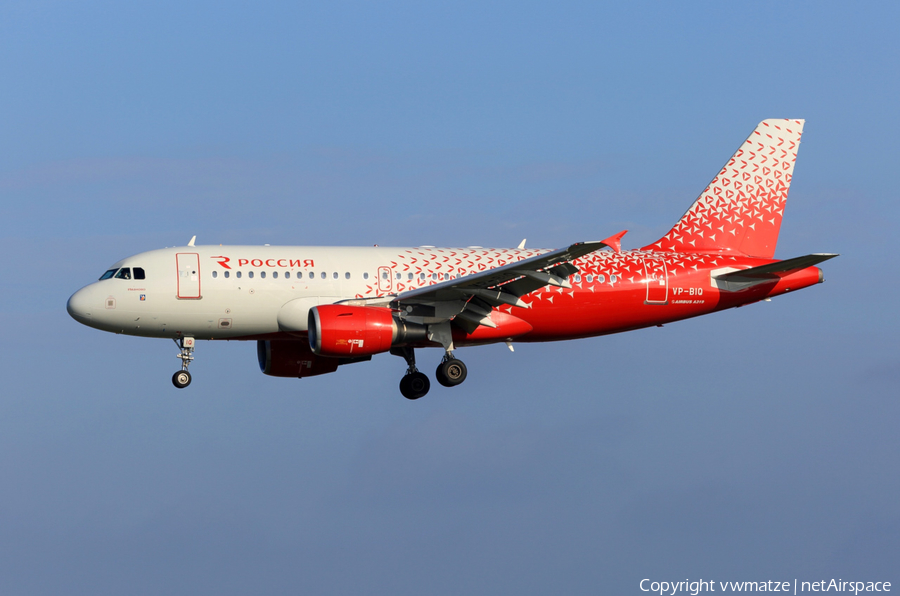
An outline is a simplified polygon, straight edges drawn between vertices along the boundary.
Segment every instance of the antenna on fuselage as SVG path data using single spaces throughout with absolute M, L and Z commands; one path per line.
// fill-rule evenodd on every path
M 195 245 L 196 235 L 193 235 L 191 239 L 187 245 L 187 246 L 192 247 L 196 246 Z

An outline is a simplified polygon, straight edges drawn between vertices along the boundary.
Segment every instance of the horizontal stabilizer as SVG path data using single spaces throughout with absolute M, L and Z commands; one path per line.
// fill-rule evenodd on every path
M 735 271 L 714 276 L 720 280 L 739 279 L 770 279 L 774 277 L 781 277 L 812 266 L 838 256 L 838 254 L 824 253 L 817 253 L 776 262 L 744 270 Z

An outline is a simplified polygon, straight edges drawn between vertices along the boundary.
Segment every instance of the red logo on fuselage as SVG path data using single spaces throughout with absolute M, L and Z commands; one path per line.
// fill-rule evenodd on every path
M 246 265 L 253 267 L 261 267 L 302 268 L 311 268 L 315 267 L 313 259 L 279 259 L 272 258 L 268 259 L 237 259 L 237 267 L 242 267 Z M 221 266 L 226 269 L 232 269 L 228 263 L 232 260 L 225 256 L 212 256 L 211 258 L 216 259 Z

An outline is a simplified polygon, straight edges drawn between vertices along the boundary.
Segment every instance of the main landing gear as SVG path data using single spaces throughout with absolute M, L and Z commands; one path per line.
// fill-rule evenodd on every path
M 176 357 L 182 360 L 182 369 L 174 374 L 172 378 L 173 385 L 179 389 L 187 387 L 191 383 L 192 377 L 188 371 L 188 367 L 193 358 L 194 345 L 195 341 L 193 337 L 185 337 L 179 340 L 174 340 L 179 347 L 181 353 Z
M 401 380 L 400 385 L 401 394 L 409 400 L 415 400 L 427 394 L 430 388 L 430 382 L 427 376 L 423 373 L 416 371 L 411 373 L 407 373 Z
M 391 354 L 403 357 L 407 363 L 408 367 L 407 372 L 400 382 L 400 390 L 402 395 L 408 399 L 413 400 L 418 399 L 427 394 L 430 388 L 430 382 L 426 375 L 418 371 L 415 365 L 415 354 L 412 348 L 405 347 L 391 349 Z
M 437 368 L 435 373 L 437 381 L 443 386 L 448 387 L 453 387 L 462 383 L 467 378 L 467 367 L 462 361 L 455 358 L 451 352 L 447 352 L 442 361 Z
M 408 366 L 407 372 L 400 382 L 400 390 L 402 395 L 408 399 L 415 400 L 420 398 L 427 394 L 430 388 L 430 381 L 426 375 L 418 371 L 415 364 L 415 356 L 413 348 L 404 347 L 391 349 L 392 354 L 403 357 L 406 361 Z M 436 370 L 436 377 L 439 383 L 446 387 L 452 387 L 460 384 L 466 379 L 467 371 L 465 364 L 447 352 L 443 360 Z

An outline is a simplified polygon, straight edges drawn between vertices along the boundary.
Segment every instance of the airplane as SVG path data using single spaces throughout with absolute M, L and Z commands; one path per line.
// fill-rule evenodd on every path
M 335 372 L 339 368 L 386 352 L 403 358 L 408 368 L 400 383 L 400 394 L 413 401 L 429 392 L 430 380 L 416 368 L 415 349 L 431 346 L 445 350 L 434 377 L 443 387 L 455 387 L 467 379 L 467 366 L 455 356 L 457 348 L 494 343 L 543 342 L 592 337 L 655 326 L 765 300 L 825 281 L 818 264 L 839 255 L 822 252 L 778 261 L 774 255 L 804 123 L 804 120 L 763 120 L 670 231 L 655 242 L 636 250 L 622 250 L 623 231 L 600 241 L 578 242 L 557 250 L 516 248 L 489 248 L 278 246 L 195 246 L 196 236 L 185 246 L 143 252 L 115 263 L 96 281 L 72 294 L 66 308 L 75 321 L 107 332 L 175 340 L 182 366 L 171 378 L 175 388 L 186 388 L 193 379 L 188 371 L 198 339 L 256 341 L 260 370 L 269 376 L 302 378 Z

